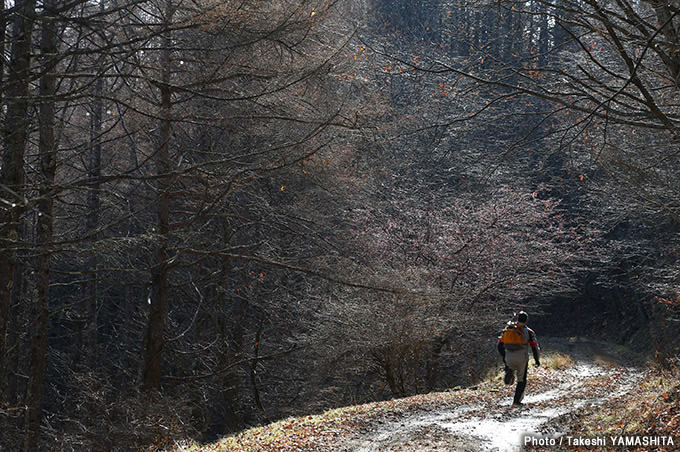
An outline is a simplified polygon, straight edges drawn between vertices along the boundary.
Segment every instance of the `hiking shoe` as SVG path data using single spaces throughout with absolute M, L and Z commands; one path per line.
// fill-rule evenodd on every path
M 512 385 L 514 382 L 514 371 L 508 367 L 506 367 L 505 370 L 504 383 L 507 385 Z
M 524 406 L 524 403 L 520 402 L 514 402 L 512 405 L 512 407 L 515 407 L 520 408 Z

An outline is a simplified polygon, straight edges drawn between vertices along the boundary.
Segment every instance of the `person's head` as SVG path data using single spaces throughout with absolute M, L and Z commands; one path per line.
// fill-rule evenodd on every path
M 526 324 L 528 320 L 528 315 L 526 312 L 522 311 L 517 315 L 517 320 L 519 323 Z

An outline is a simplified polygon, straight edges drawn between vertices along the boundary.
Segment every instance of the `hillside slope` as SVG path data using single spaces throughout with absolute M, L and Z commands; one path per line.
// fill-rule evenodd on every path
M 415 451 L 518 451 L 523 444 L 529 450 L 612 450 L 616 441 L 633 442 L 631 450 L 680 450 L 680 389 L 677 378 L 668 373 L 645 367 L 632 354 L 607 344 L 574 340 L 554 339 L 547 342 L 549 350 L 541 368 L 531 368 L 525 407 L 511 408 L 513 387 L 504 386 L 499 376 L 471 388 L 333 410 L 320 415 L 287 419 L 270 425 L 249 430 L 208 445 L 178 445 L 176 450 L 193 451 L 342 451 L 346 452 Z M 589 444 L 581 448 L 577 447 L 580 442 Z

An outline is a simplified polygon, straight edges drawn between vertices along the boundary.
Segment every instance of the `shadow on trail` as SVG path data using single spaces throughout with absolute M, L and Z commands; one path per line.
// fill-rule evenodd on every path
M 489 451 L 508 452 L 519 451 L 525 434 L 569 435 L 569 432 L 550 431 L 549 422 L 583 409 L 597 406 L 610 399 L 634 390 L 643 373 L 639 367 L 641 363 L 633 354 L 615 346 L 590 341 L 558 338 L 544 340 L 545 348 L 571 357 L 572 365 L 558 372 L 547 372 L 531 368 L 529 375 L 529 382 L 523 408 L 512 407 L 511 387 L 498 391 L 497 396 L 473 403 L 426 412 L 417 412 L 398 420 L 384 422 L 372 431 L 350 439 L 341 450 L 347 452 L 437 451 L 472 452 Z

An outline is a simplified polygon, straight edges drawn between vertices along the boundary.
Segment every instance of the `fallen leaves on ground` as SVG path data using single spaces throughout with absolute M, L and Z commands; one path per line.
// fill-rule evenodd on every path
M 500 374 L 491 380 L 469 388 L 419 395 L 398 399 L 340 408 L 316 415 L 288 418 L 266 426 L 256 427 L 233 435 L 211 444 L 203 445 L 185 445 L 176 449 L 187 452 L 217 451 L 244 452 L 264 451 L 271 452 L 292 452 L 303 451 L 308 452 L 333 450 L 335 445 L 345 437 L 363 433 L 369 433 L 385 422 L 396 420 L 414 412 L 425 412 L 485 402 L 489 403 L 500 398 L 511 398 L 515 387 L 504 386 Z M 559 366 L 545 366 L 530 370 L 529 384 L 532 391 L 540 392 L 553 388 L 560 378 Z
M 546 408 L 569 405 L 578 400 L 581 405 L 541 426 L 542 432 L 547 435 L 565 433 L 574 436 L 591 437 L 608 434 L 624 435 L 672 436 L 680 441 L 680 379 L 667 372 L 638 368 L 632 369 L 611 364 L 597 363 L 605 371 L 578 376 L 577 363 L 558 353 L 545 359 L 542 367 L 529 369 L 528 391 L 533 395 L 551 394 L 531 407 Z M 317 415 L 288 418 L 269 425 L 249 429 L 211 444 L 178 446 L 176 450 L 188 452 L 218 451 L 247 452 L 255 451 L 278 452 L 310 452 L 336 450 L 349 438 L 370 434 L 380 430 L 381 426 L 405 419 L 412 415 L 449 410 L 453 412 L 463 407 L 498 406 L 500 400 L 512 399 L 514 386 L 504 386 L 500 372 L 494 378 L 472 387 L 335 409 Z M 570 447 L 566 449 L 551 447 L 550 450 L 594 450 L 589 448 Z M 651 449 L 637 448 L 636 451 L 660 451 L 664 448 Z M 539 446 L 527 450 L 543 450 Z M 561 388 L 555 396 L 555 388 Z

